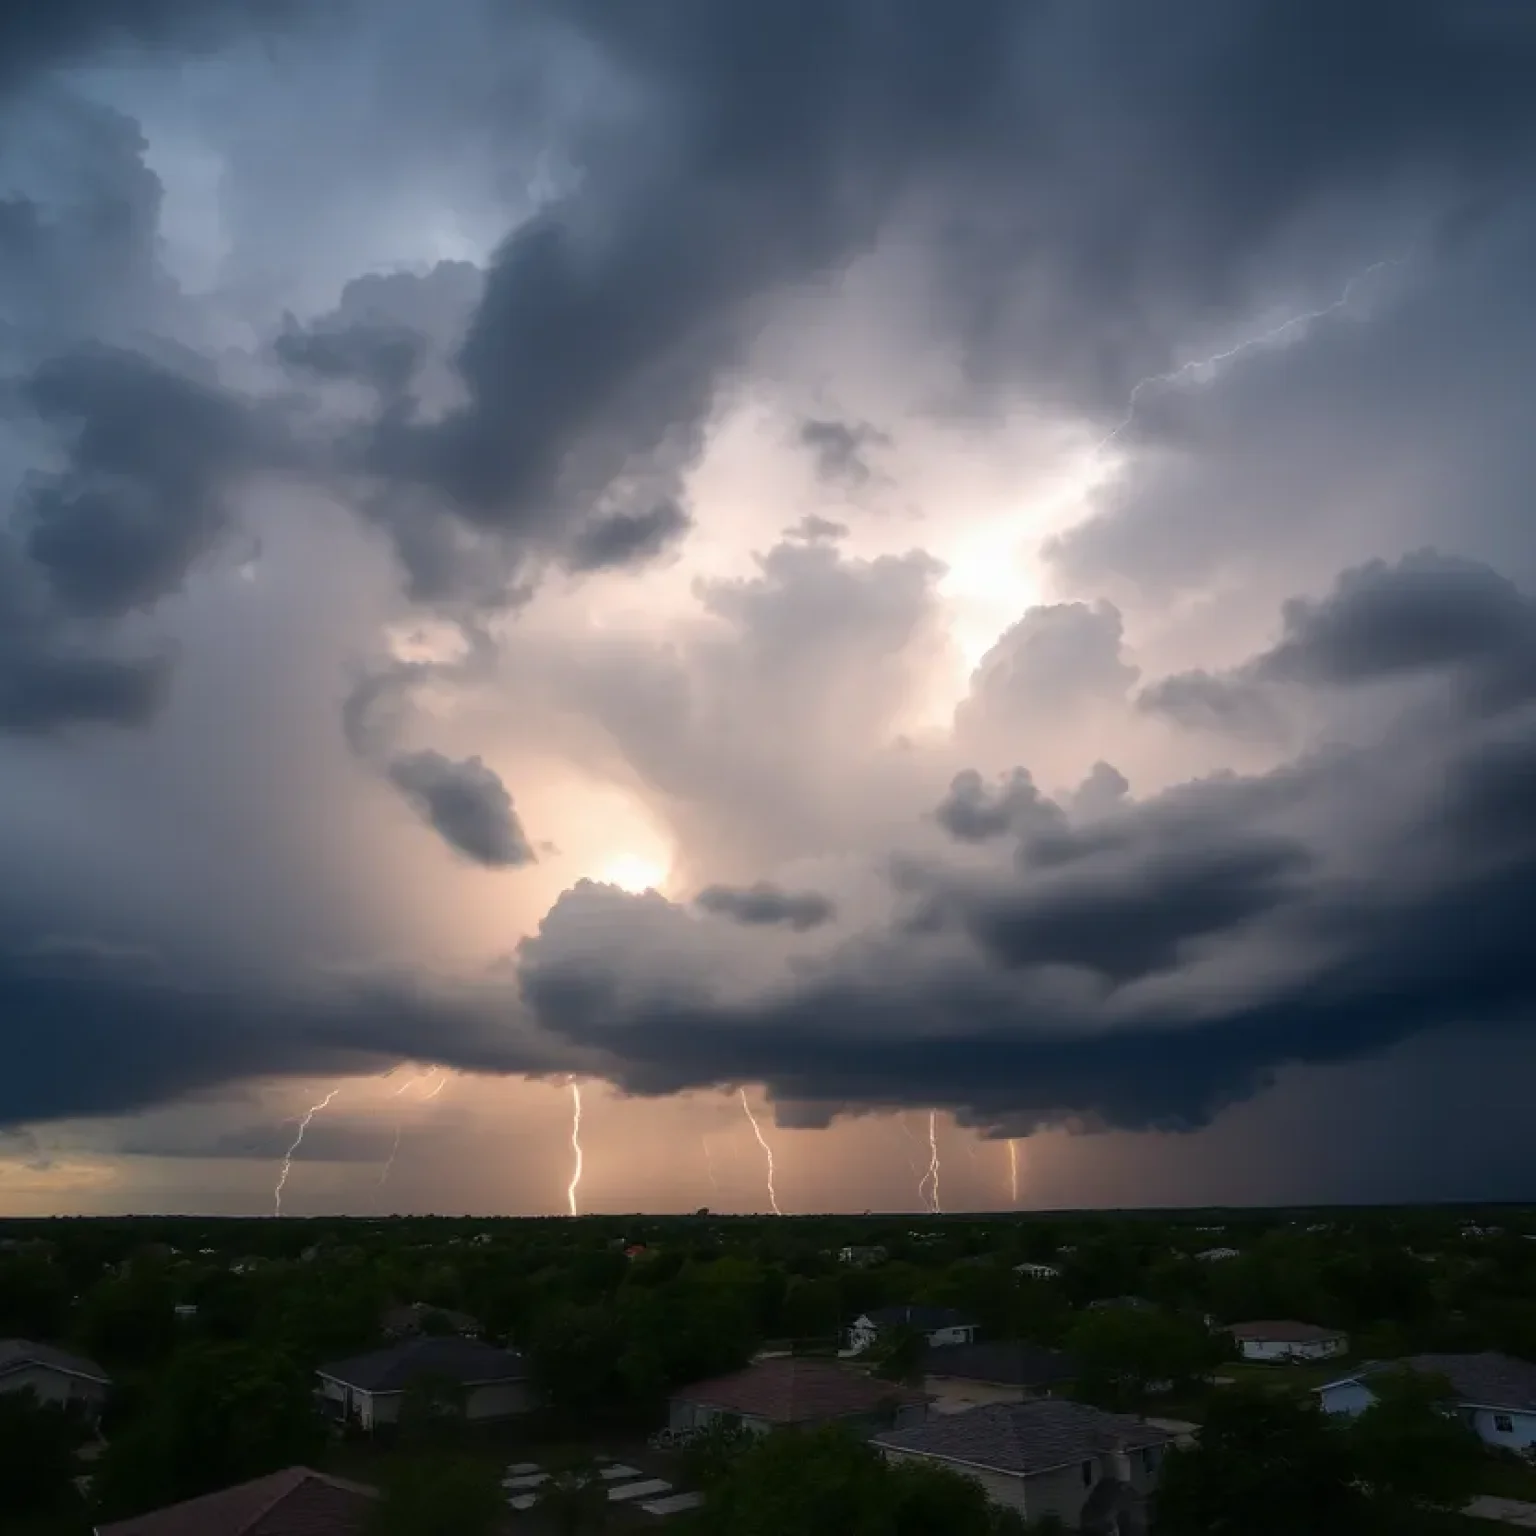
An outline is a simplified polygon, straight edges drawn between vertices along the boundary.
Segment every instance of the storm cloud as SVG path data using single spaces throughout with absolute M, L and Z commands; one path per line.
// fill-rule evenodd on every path
M 1534 998 L 1523 917 L 1536 888 L 1536 565 L 1529 536 L 1536 309 L 1536 18 L 1518 0 L 1197 0 L 1174 29 L 1135 3 L 993 0 L 874 9 L 858 0 L 450 3 L 427 21 L 405 4 L 69 3 L 0 20 L 0 864 L 24 873 L 0 900 L 0 1127 L 136 1116 L 230 1087 L 369 1074 L 412 1059 L 493 1077 L 606 1079 L 640 1096 L 760 1085 L 802 1126 L 878 1108 L 944 1108 L 980 1131 L 1225 1129 L 1288 1072 L 1374 1066 L 1404 1047 L 1455 1053 L 1471 1028 L 1519 1039 Z M 229 1163 L 273 1147 L 253 1130 L 228 1142 Z M 376 1155 L 364 1126 L 336 1154 Z M 174 1148 L 173 1128 L 117 1146 Z

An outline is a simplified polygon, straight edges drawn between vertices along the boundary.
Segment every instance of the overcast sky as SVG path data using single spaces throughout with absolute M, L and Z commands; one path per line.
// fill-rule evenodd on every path
M 1532 1197 L 1536 875 L 1536 8 L 1517 0 L 749 0 L 325 0 L 319 5 L 229 0 L 59 1 L 0 15 L 0 1213 L 273 1210 L 284 1152 L 305 1132 L 280 1193 L 283 1211 L 817 1210 Z M 584 1172 L 570 1191 L 577 1093 Z

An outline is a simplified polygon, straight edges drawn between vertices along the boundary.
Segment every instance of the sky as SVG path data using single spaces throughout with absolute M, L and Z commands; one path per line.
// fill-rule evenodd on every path
M 1536 505 L 1536 8 L 1517 0 L 948 0 L 443 0 L 428 11 L 402 0 L 65 0 L 0 16 L 0 1214 L 908 1210 L 1532 1198 L 1536 1053 Z

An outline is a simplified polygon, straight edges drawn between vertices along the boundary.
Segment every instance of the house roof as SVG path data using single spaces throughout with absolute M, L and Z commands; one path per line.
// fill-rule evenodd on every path
M 923 1367 L 926 1374 L 994 1384 L 1025 1387 L 1050 1385 L 1072 1378 L 1077 1372 L 1076 1362 L 1064 1352 L 1025 1342 L 1002 1341 L 930 1347 L 924 1356 Z
M 874 1444 L 1025 1478 L 1104 1453 L 1173 1443 L 1175 1436 L 1135 1417 L 1113 1414 L 1066 1399 L 1036 1399 L 1018 1403 L 986 1406 L 951 1415 L 934 1417 L 921 1426 L 875 1435 Z
M 972 1320 L 954 1308 L 918 1304 L 914 1305 L 884 1307 L 868 1312 L 865 1316 L 878 1328 L 906 1327 L 922 1331 L 930 1331 L 942 1328 L 972 1326 Z
M 799 1357 L 766 1358 L 740 1371 L 680 1388 L 673 1399 L 782 1425 L 812 1423 L 872 1413 L 891 1401 L 904 1406 L 926 1402 L 925 1394 L 822 1359 Z
M 1396 1361 L 1370 1363 L 1340 1381 L 1355 1381 L 1397 1370 L 1405 1369 L 1446 1378 L 1459 1401 L 1486 1407 L 1536 1413 L 1536 1364 L 1495 1352 L 1473 1354 L 1423 1354 Z
M 471 1339 L 448 1336 L 410 1339 L 387 1348 L 320 1367 L 318 1374 L 368 1392 L 402 1391 L 413 1381 L 426 1376 L 445 1376 L 462 1383 L 527 1379 L 528 1367 L 521 1354 Z
M 360 1536 L 375 1497 L 372 1489 L 300 1467 L 294 1467 L 134 1518 L 97 1527 L 96 1536 Z
M 1325 1342 L 1344 1337 L 1343 1330 L 1287 1320 L 1267 1320 L 1229 1325 L 1227 1331 L 1236 1339 L 1242 1341 L 1292 1343 L 1296 1344 Z
M 42 1366 L 86 1378 L 109 1386 L 112 1380 L 100 1366 L 89 1360 L 48 1345 L 20 1339 L 0 1339 L 0 1375 L 32 1365 Z
M 382 1318 L 385 1328 L 403 1331 L 418 1328 L 428 1316 L 440 1317 L 455 1331 L 462 1333 L 478 1331 L 479 1323 L 472 1315 L 452 1309 L 417 1302 L 389 1307 Z

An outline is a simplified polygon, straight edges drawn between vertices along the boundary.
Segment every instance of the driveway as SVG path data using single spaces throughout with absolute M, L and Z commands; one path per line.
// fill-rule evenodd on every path
M 1536 1503 L 1486 1495 L 1474 1499 L 1463 1512 L 1470 1517 L 1499 1522 L 1516 1529 L 1536 1532 Z

